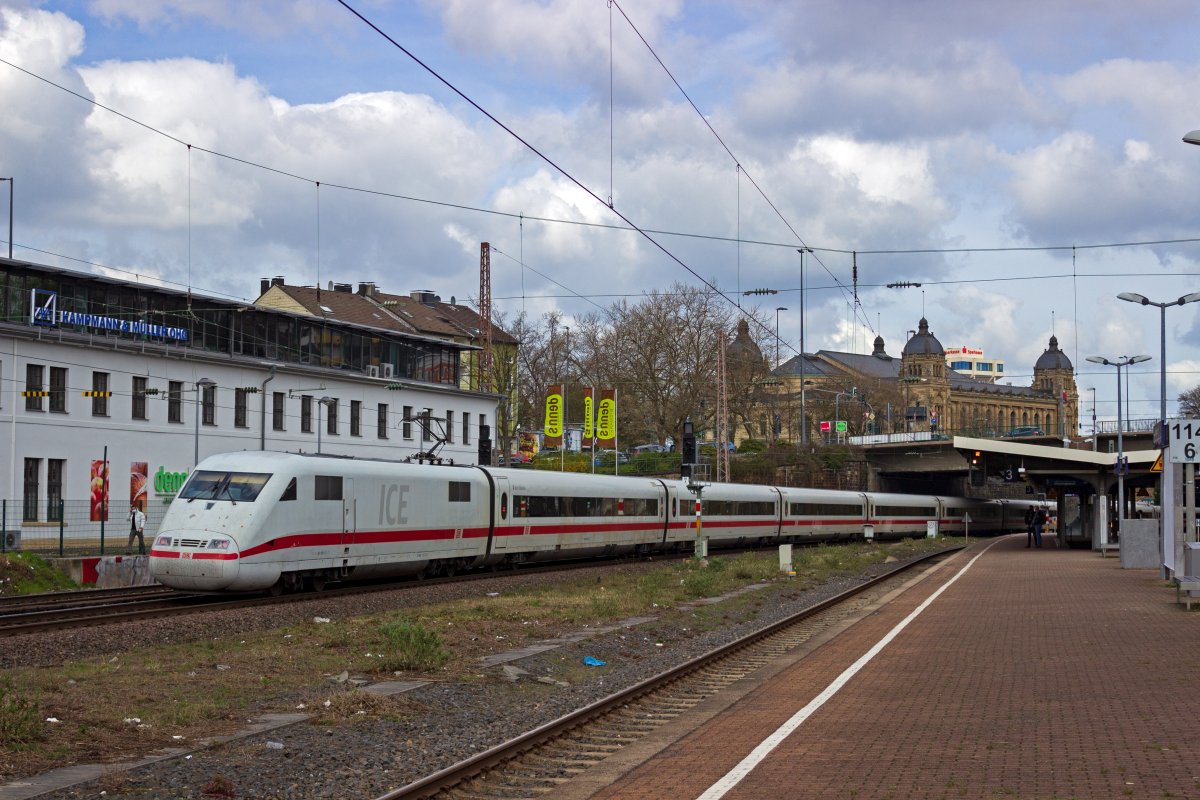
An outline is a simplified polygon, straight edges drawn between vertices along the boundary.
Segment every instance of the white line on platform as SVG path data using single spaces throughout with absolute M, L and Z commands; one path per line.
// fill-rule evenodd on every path
M 781 743 L 831 698 L 856 674 L 880 652 L 906 627 L 952 585 L 984 554 L 999 541 L 998 539 L 973 558 L 949 580 L 885 635 L 862 656 L 846 669 L 819 694 L 768 737 L 738 764 L 699 796 L 697 800 L 718 800 L 731 790 Z

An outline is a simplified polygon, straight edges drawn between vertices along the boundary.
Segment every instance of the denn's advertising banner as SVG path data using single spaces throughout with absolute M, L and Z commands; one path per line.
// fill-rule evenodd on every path
M 561 445 L 562 441 L 564 421 L 564 404 L 563 387 L 560 383 L 548 387 L 547 393 L 544 432 L 544 445 L 550 447 L 556 447 Z
M 594 445 L 594 415 L 593 390 L 590 386 L 583 390 L 584 400 L 584 423 L 583 430 L 582 447 L 590 447 Z
M 596 421 L 598 444 L 601 448 L 615 448 L 617 431 L 616 408 L 616 393 L 614 389 L 601 389 Z

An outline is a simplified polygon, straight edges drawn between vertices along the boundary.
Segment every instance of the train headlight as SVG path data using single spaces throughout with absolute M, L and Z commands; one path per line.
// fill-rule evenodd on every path
M 225 538 L 215 538 L 210 540 L 206 549 L 215 550 L 229 550 L 232 545 L 232 540 Z
M 172 537 L 169 535 L 160 535 L 155 541 L 155 546 L 160 547 L 172 547 Z

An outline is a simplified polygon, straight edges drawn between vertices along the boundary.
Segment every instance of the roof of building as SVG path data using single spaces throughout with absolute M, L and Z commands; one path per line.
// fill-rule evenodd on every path
M 416 327 L 401 319 L 362 296 L 349 291 L 328 289 L 322 290 L 316 287 L 277 284 L 272 285 L 258 300 L 255 304 L 306 313 L 315 317 L 359 324 L 387 330 L 409 333 L 423 333 Z M 290 307 L 282 302 L 281 294 L 295 303 L 297 307 Z
M 1035 370 L 1048 369 L 1073 369 L 1072 363 L 1065 353 L 1059 350 L 1057 337 L 1053 335 L 1050 338 L 1048 347 L 1039 358 L 1035 364 Z
M 814 354 L 805 354 L 803 362 L 803 373 L 806 378 L 810 376 L 815 378 L 836 376 L 838 372 L 827 363 L 818 359 Z M 771 374 L 777 377 L 801 376 L 801 356 L 797 355 L 780 364 Z
M 918 331 L 905 345 L 902 351 L 903 356 L 913 355 L 934 354 L 944 357 L 944 348 L 934 335 L 930 332 L 927 320 L 923 316 L 919 322 Z

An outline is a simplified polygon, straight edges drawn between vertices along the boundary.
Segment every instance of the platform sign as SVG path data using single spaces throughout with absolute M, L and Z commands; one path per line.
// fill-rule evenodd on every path
M 1174 419 L 1167 422 L 1168 442 L 1169 463 L 1200 463 L 1200 420 L 1188 418 L 1186 419 Z

